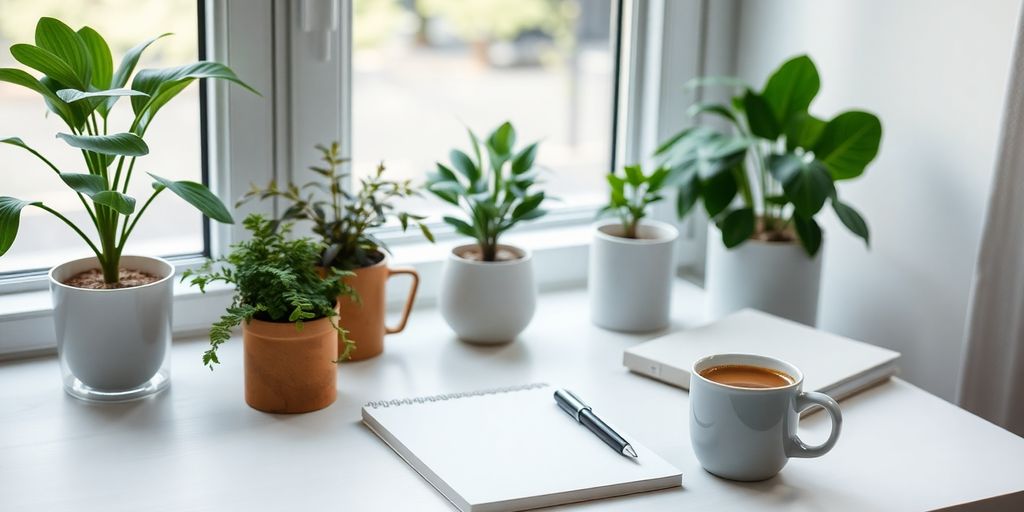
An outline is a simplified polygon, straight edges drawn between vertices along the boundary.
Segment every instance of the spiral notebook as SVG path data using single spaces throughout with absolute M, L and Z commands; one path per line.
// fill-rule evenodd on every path
M 463 512 L 500 512 L 525 510 L 681 486 L 681 472 L 621 430 L 616 429 L 640 455 L 634 460 L 617 453 L 559 409 L 552 396 L 555 389 L 543 383 L 510 388 L 418 398 L 371 402 L 362 408 L 363 422 L 447 499 Z M 613 427 L 611 418 L 601 417 Z

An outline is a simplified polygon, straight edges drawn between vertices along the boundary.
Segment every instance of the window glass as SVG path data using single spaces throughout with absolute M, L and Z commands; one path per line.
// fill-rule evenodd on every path
M 355 0 L 353 6 L 352 111 L 353 178 L 372 172 L 378 162 L 383 160 L 393 178 L 409 178 L 420 183 L 438 160 L 446 162 L 450 148 L 468 148 L 467 126 L 483 136 L 507 119 L 516 126 L 519 144 L 542 140 L 537 162 L 546 171 L 542 178 L 549 195 L 561 199 L 548 207 L 594 205 L 603 198 L 604 175 L 610 168 L 613 140 L 614 68 L 611 0 Z M 406 207 L 435 215 L 446 207 L 432 197 Z
M 38 73 L 15 61 L 7 50 L 13 43 L 33 42 L 35 24 L 41 16 L 56 17 L 76 29 L 87 25 L 98 31 L 110 44 L 116 68 L 124 52 L 138 43 L 168 31 L 174 34 L 157 41 L 146 51 L 136 69 L 166 67 L 192 62 L 198 59 L 198 3 L 194 0 L 100 0 L 88 1 L 48 0 L 0 0 L 0 67 L 17 67 L 39 77 Z M 145 136 L 151 154 L 138 159 L 129 192 L 141 205 L 151 190 L 148 172 L 175 180 L 202 181 L 201 130 L 199 88 L 195 83 L 162 109 Z M 0 83 L 0 138 L 19 137 L 66 172 L 85 172 L 81 154 L 54 136 L 69 129 L 58 117 L 48 114 L 42 99 L 35 93 L 12 84 Z M 173 195 L 164 193 L 154 201 L 133 232 L 124 254 L 178 255 L 204 252 L 203 220 L 198 211 Z M 96 234 L 78 198 L 44 164 L 23 149 L 0 144 L 0 195 L 41 201 L 68 216 L 89 235 Z M 54 216 L 36 208 L 26 208 L 22 213 L 20 233 L 12 248 L 0 260 L 0 273 L 42 269 L 72 258 L 92 255 L 82 240 Z M 110 133 L 127 130 L 133 118 L 128 100 L 121 98 L 108 121 Z

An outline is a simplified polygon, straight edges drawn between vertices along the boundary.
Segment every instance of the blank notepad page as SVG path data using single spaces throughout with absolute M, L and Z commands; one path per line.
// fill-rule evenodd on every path
M 635 460 L 617 453 L 559 408 L 552 397 L 555 388 L 544 385 L 530 385 L 515 389 L 372 403 L 363 408 L 363 421 L 438 490 L 463 511 L 513 511 L 628 494 L 682 485 L 680 472 L 626 433 L 619 431 L 640 455 Z M 611 418 L 602 418 L 612 425 Z

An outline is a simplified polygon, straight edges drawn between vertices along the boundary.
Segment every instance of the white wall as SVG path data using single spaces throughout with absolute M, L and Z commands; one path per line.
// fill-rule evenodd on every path
M 822 89 L 811 110 L 825 119 L 844 109 L 861 108 L 875 112 L 883 122 L 883 143 L 878 159 L 858 181 L 840 183 L 839 194 L 863 212 L 873 233 L 870 251 L 841 227 L 830 211 L 824 215 L 827 243 L 819 325 L 825 329 L 903 352 L 903 378 L 949 400 L 954 397 L 971 283 L 997 147 L 1003 101 L 1020 2 L 1016 0 L 959 1 L 951 0 L 742 0 L 739 5 L 736 63 L 738 74 L 758 85 L 784 58 L 801 53 L 811 54 L 822 77 Z

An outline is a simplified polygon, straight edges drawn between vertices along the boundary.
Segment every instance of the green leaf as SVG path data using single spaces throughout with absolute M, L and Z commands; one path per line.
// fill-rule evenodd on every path
M 731 172 L 722 172 L 704 181 L 701 186 L 704 205 L 709 217 L 713 218 L 726 209 L 732 202 L 738 191 L 737 184 Z
M 677 192 L 676 211 L 679 219 L 684 218 L 692 209 L 701 195 L 701 185 L 699 180 L 694 175 L 694 177 L 680 185 Z
M 143 156 L 149 153 L 149 148 L 142 138 L 132 133 L 120 133 L 109 135 L 90 136 L 86 135 L 74 135 L 58 132 L 57 136 L 73 147 L 106 155 Z
M 67 86 L 83 89 L 88 89 L 88 83 L 83 81 L 72 67 L 58 56 L 45 49 L 27 44 L 15 44 L 10 47 L 10 53 L 17 61 Z
M 639 187 L 644 181 L 644 176 L 641 167 L 638 165 L 626 165 L 624 168 L 624 172 L 628 183 L 634 187 Z
M 800 239 L 802 245 L 808 255 L 812 257 L 817 253 L 821 245 L 822 233 L 820 228 L 813 218 L 805 218 L 799 215 L 794 215 L 793 220 L 795 229 Z
M 107 191 L 108 187 L 106 179 L 100 175 L 73 173 L 61 173 L 59 178 L 72 189 L 87 196 L 92 197 L 99 193 Z
M 113 75 L 113 62 L 111 52 L 107 43 L 101 35 L 90 27 L 86 26 L 78 31 L 78 35 L 85 45 L 89 54 L 92 70 L 91 84 L 95 89 L 100 90 L 109 89 Z
M 481 175 L 481 171 L 465 153 L 457 149 L 450 150 L 450 158 L 455 169 L 468 178 L 470 183 L 474 183 L 480 179 Z
M 421 231 L 422 235 L 431 243 L 435 243 L 436 241 L 434 236 L 426 224 L 420 223 L 416 223 Z
M 669 169 L 663 167 L 659 167 L 647 178 L 647 192 L 653 192 L 659 190 L 666 181 L 670 173 Z
M 233 218 L 218 197 L 202 184 L 190 181 L 173 181 L 148 173 L 159 185 L 165 187 L 199 210 L 203 214 L 212 219 L 225 224 L 234 224 Z
M 79 34 L 62 22 L 54 18 L 44 17 L 38 21 L 35 32 L 35 45 L 52 53 L 62 60 L 72 69 L 77 80 L 69 82 L 57 79 L 66 85 L 87 89 L 92 80 L 92 60 L 88 46 Z
M 740 123 L 735 114 L 725 105 L 718 103 L 698 103 L 692 105 L 688 108 L 687 113 L 690 117 L 695 117 L 701 114 L 708 113 L 716 115 L 731 122 L 735 126 L 739 127 Z
M 119 88 L 121 89 L 115 89 L 85 92 L 75 89 L 63 89 L 56 92 L 57 96 L 66 103 L 71 103 L 86 99 L 99 98 L 104 98 L 118 96 L 147 96 L 146 93 L 129 89 Z
M 532 143 L 519 152 L 512 160 L 511 171 L 514 175 L 520 175 L 530 170 L 533 166 L 537 151 L 538 143 Z
M 171 35 L 170 33 L 166 33 L 159 36 L 152 38 L 137 45 L 127 51 L 123 57 L 109 84 L 108 88 L 122 88 L 127 84 L 130 76 L 134 70 L 143 52 L 154 42 L 163 37 Z M 107 99 L 104 106 L 98 108 L 101 113 L 106 112 L 108 113 L 118 99 L 118 97 L 112 97 Z
M 878 118 L 872 114 L 860 111 L 849 111 L 839 115 L 827 123 L 813 149 L 817 159 L 822 161 L 835 180 L 852 179 L 862 174 L 864 169 L 877 156 L 882 134 L 882 127 Z
M 542 192 L 528 196 L 512 211 L 512 220 L 519 220 L 529 213 L 537 209 L 544 199 L 545 194 Z
M 842 223 L 853 233 L 863 239 L 866 245 L 870 247 L 869 234 L 869 230 L 865 220 L 854 208 L 833 198 L 831 203 L 835 212 Z
M 110 190 L 105 190 L 91 196 L 92 201 L 97 204 L 103 205 L 108 207 L 123 215 L 129 215 L 135 212 L 135 199 L 122 193 Z
M 515 129 L 510 122 L 506 122 L 501 125 L 492 133 L 488 139 L 488 146 L 500 155 L 508 155 L 511 151 L 515 143 L 516 137 Z
M 771 175 L 781 182 L 786 196 L 793 205 L 797 214 L 809 218 L 816 214 L 822 207 L 826 199 L 833 195 L 835 190 L 832 180 L 826 168 L 817 159 L 807 162 L 799 156 L 792 154 L 770 155 L 768 164 Z
M 818 141 L 826 125 L 825 121 L 819 119 L 810 114 L 805 112 L 794 115 L 786 125 L 785 130 L 787 150 L 791 152 L 798 147 L 810 151 Z
M 755 226 L 755 216 L 753 208 L 743 208 L 731 211 L 717 224 L 722 233 L 723 244 L 728 248 L 732 248 L 746 241 L 753 234 Z
M 18 231 L 20 220 L 20 213 L 24 207 L 32 205 L 38 205 L 42 203 L 25 201 L 11 197 L 0 196 L 0 256 L 6 253 L 13 244 Z
M 476 237 L 476 233 L 470 224 L 460 219 L 449 216 L 444 216 L 443 221 L 452 226 L 460 234 L 471 237 Z
M 135 132 L 140 134 L 145 132 L 156 113 L 194 80 L 206 78 L 226 80 L 237 84 L 254 93 L 259 93 L 239 79 L 231 69 L 221 63 L 200 61 L 195 63 L 169 68 L 140 70 L 132 81 L 132 89 L 146 93 L 151 97 L 132 97 L 132 106 L 137 118 Z
M 467 127 L 466 130 L 470 138 L 475 158 L 475 163 L 478 169 L 482 169 L 483 165 L 479 139 L 474 132 Z
M 776 139 L 780 134 L 780 124 L 773 113 L 771 108 L 764 98 L 749 89 L 743 97 L 743 104 L 747 117 L 751 132 L 760 137 L 772 140 Z
M 769 78 L 762 94 L 765 101 L 769 105 L 778 126 L 786 126 L 792 117 L 800 113 L 806 112 L 820 88 L 820 79 L 816 68 L 812 60 L 807 55 L 802 55 L 789 60 L 782 65 Z

